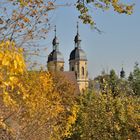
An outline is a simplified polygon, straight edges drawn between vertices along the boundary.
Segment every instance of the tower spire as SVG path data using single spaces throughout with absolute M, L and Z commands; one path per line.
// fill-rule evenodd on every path
M 57 25 L 53 26 L 54 36 L 52 43 L 53 50 L 52 51 L 49 55 L 48 57 L 47 66 L 49 71 L 64 71 L 64 58 L 62 54 L 59 50 L 59 41 L 56 34 L 56 26 Z
M 79 35 L 79 22 L 77 20 L 77 35 Z
M 81 41 L 79 33 L 79 22 L 77 22 L 77 27 L 76 25 L 77 29 L 77 33 L 74 40 L 75 44 L 75 47 L 80 47 L 80 43 Z
M 56 24 L 54 28 L 55 36 L 56 38 Z
M 58 49 L 59 41 L 56 35 L 56 24 L 54 28 L 55 36 L 52 42 L 53 47 L 53 51 L 54 50 Z

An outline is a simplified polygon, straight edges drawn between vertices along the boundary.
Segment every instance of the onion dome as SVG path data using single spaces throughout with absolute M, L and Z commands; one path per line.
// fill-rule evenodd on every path
M 54 29 L 55 33 L 55 36 L 52 42 L 53 47 L 53 51 L 49 54 L 48 58 L 48 62 L 53 61 L 55 61 L 64 62 L 64 58 L 62 54 L 59 50 L 59 41 L 57 37 L 56 36 L 56 25 L 55 27 L 55 31 Z
M 59 50 L 54 50 L 49 54 L 48 58 L 48 62 L 52 61 L 63 62 L 64 62 L 64 58 L 62 54 Z
M 125 71 L 123 69 L 123 67 L 120 73 L 120 77 L 122 78 L 125 78 Z
M 79 33 L 79 27 L 77 22 L 77 34 L 74 39 L 75 45 L 74 51 L 73 49 L 72 52 L 70 54 L 70 59 L 68 60 L 76 60 L 74 59 L 79 60 L 87 60 L 85 52 L 84 52 L 82 48 L 81 50 L 80 43 L 81 41 Z
M 68 60 L 83 60 L 87 61 L 86 54 L 85 53 L 81 48 L 75 47 L 74 51 L 73 49 L 72 52 L 70 54 L 70 59 Z

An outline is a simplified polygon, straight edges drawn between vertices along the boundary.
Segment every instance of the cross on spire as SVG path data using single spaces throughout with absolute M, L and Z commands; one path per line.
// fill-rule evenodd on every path
M 79 34 L 79 22 L 77 22 L 77 34 Z
M 53 46 L 53 50 L 54 49 L 58 48 L 59 41 L 56 35 L 56 24 L 54 27 L 55 36 L 52 42 Z
M 55 36 L 56 38 L 56 24 L 55 26 L 55 30 L 54 28 Z
M 81 41 L 79 33 L 79 22 L 77 22 L 77 27 L 76 25 L 77 29 L 77 33 L 74 39 L 75 45 L 75 47 L 80 47 L 80 43 Z

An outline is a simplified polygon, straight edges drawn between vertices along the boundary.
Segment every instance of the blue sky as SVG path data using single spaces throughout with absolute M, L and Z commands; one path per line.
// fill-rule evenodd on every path
M 88 59 L 88 63 L 89 77 L 93 78 L 98 75 L 104 70 L 108 73 L 113 67 L 118 75 L 123 63 L 124 68 L 127 76 L 133 69 L 134 64 L 136 61 L 140 64 L 140 2 L 135 0 L 134 1 L 136 4 L 133 15 L 129 16 L 125 15 L 121 15 L 112 11 L 112 9 L 108 11 L 104 12 L 95 9 L 92 14 L 94 18 L 97 25 L 104 33 L 100 34 L 95 30 L 91 29 L 89 25 L 84 25 L 79 20 L 80 26 L 80 33 L 82 41 L 81 47 L 85 50 Z M 59 39 L 60 43 L 59 49 L 63 53 L 65 61 L 65 71 L 69 70 L 69 63 L 68 61 L 70 53 L 74 47 L 74 38 L 76 34 L 76 23 L 78 19 L 78 13 L 74 7 L 61 7 L 53 12 L 51 15 L 51 24 L 56 25 L 57 27 L 57 35 Z M 45 52 L 43 52 L 44 57 L 39 60 L 44 64 L 46 64 L 47 56 L 50 52 L 52 50 L 52 46 L 51 42 L 54 36 L 53 29 L 49 33 L 47 40 L 42 44 L 49 49 Z M 64 0 L 60 2 L 63 3 Z

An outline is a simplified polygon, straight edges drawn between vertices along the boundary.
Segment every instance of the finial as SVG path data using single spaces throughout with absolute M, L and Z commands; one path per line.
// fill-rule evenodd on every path
M 79 22 L 77 22 L 77 34 L 79 34 Z
M 56 38 L 56 24 L 55 26 L 55 30 L 54 28 L 55 36 Z
M 54 33 L 55 31 L 55 36 L 52 43 L 54 47 L 55 46 L 59 44 L 59 41 L 57 37 L 56 36 L 56 24 L 55 26 Z M 53 49 L 54 49 L 54 48 L 53 47 Z
M 74 47 L 80 47 L 80 43 L 81 41 L 79 33 L 79 22 L 77 22 L 77 33 L 74 39 L 75 44 L 76 46 Z
M 122 62 L 122 69 L 123 67 L 124 65 L 122 60 Z

